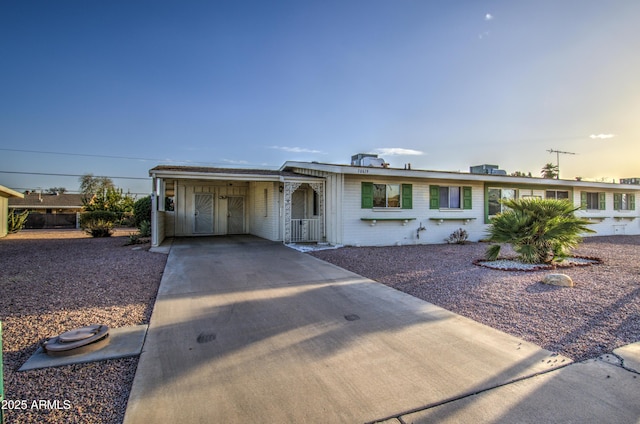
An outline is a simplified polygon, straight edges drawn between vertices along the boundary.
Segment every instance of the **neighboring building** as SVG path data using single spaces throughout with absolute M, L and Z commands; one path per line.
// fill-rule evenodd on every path
M 482 164 L 484 165 L 479 165 L 470 167 L 470 173 L 475 174 L 483 174 L 502 175 L 506 175 L 506 170 L 500 170 L 498 165 Z
M 640 178 L 623 178 L 625 179 L 620 179 L 620 183 L 623 184 L 629 184 L 640 185 Z
M 152 243 L 157 246 L 166 237 L 247 233 L 271 240 L 284 242 L 325 241 L 332 244 L 368 246 L 381 245 L 441 243 L 456 229 L 465 228 L 473 242 L 485 237 L 490 218 L 501 211 L 500 199 L 528 197 L 570 199 L 581 209 L 578 214 L 591 220 L 598 235 L 640 234 L 640 215 L 635 203 L 640 187 L 631 185 L 522 177 L 504 175 L 400 169 L 372 165 L 366 166 L 338 165 L 310 162 L 287 162 L 277 171 L 237 169 L 160 166 L 149 170 L 154 182 L 153 234 Z
M 75 228 L 77 225 L 77 215 L 82 209 L 82 194 L 65 194 L 46 193 L 26 192 L 23 198 L 18 199 L 16 198 L 9 200 L 9 207 L 18 211 L 29 211 L 30 213 L 25 224 L 25 228 L 29 229 L 40 228 Z
M 9 200 L 14 198 L 21 199 L 24 195 L 20 193 L 6 187 L 0 185 L 0 237 L 5 237 L 8 233 L 8 216 Z

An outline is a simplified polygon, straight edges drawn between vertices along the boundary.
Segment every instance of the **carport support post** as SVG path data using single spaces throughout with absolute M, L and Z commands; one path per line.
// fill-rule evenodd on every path
M 159 238 L 158 231 L 158 224 L 157 201 L 158 197 L 157 186 L 157 179 L 153 177 L 153 190 L 151 194 L 151 243 L 152 247 L 157 247 Z

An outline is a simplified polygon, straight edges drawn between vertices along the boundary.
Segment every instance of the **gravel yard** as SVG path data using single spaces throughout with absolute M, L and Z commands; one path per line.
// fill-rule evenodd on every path
M 27 400 L 27 410 L 4 410 L 7 423 L 122 423 L 130 389 L 139 358 L 130 358 L 22 372 L 16 371 L 35 351 L 42 340 L 71 329 L 91 324 L 105 324 L 112 328 L 148 323 L 166 260 L 166 255 L 148 252 L 148 245 L 124 246 L 131 230 L 117 231 L 114 237 L 94 239 L 77 230 L 29 230 L 0 239 L 0 319 L 3 323 L 3 339 L 5 394 L 5 400 Z M 31 408 L 32 401 L 58 401 L 61 409 Z
M 589 237 L 574 251 L 576 255 L 603 259 L 601 264 L 558 269 L 554 271 L 542 270 L 528 272 L 496 270 L 473 265 L 472 260 L 483 258 L 487 244 L 402 246 L 398 247 L 353 247 L 312 252 L 312 255 L 452 311 L 569 357 L 577 361 L 595 357 L 629 343 L 640 341 L 640 236 Z M 559 272 L 569 275 L 577 285 L 573 288 L 563 288 L 545 285 L 540 282 L 545 274 Z

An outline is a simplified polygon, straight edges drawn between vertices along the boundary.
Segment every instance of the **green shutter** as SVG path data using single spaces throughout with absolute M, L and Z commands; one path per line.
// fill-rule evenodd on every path
M 472 209 L 472 187 L 466 186 L 464 187 L 463 188 L 463 209 Z
M 402 199 L 401 208 L 404 209 L 412 209 L 412 185 L 410 184 L 402 184 L 401 187 Z
M 429 204 L 430 209 L 439 209 L 439 186 L 431 185 L 430 187 L 429 185 L 430 193 L 430 200 Z
M 583 191 L 582 193 L 581 191 L 581 204 L 580 208 L 584 210 L 588 209 L 587 208 L 587 193 Z
M 629 194 L 628 196 L 629 206 L 629 210 L 635 210 L 635 194 Z
M 614 210 L 619 210 L 621 209 L 622 199 L 622 194 L 618 193 L 614 193 Z
M 599 206 L 599 210 L 605 210 L 606 208 L 606 195 L 604 192 L 600 192 L 599 194 L 598 192 Z
M 361 182 L 361 208 L 373 208 L 373 182 Z

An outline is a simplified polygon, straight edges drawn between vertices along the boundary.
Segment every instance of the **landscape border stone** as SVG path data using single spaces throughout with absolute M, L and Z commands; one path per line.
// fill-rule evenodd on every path
M 497 260 L 477 259 L 472 262 L 474 265 L 495 270 L 506 271 L 532 272 L 553 270 L 559 268 L 569 268 L 583 266 L 588 266 L 602 264 L 602 260 L 596 257 L 580 256 L 571 256 L 566 259 L 578 259 L 584 261 L 579 261 L 567 263 L 539 264 L 527 264 L 519 262 L 516 257 L 509 257 L 501 258 Z M 523 266 L 506 266 L 508 262 L 520 263 Z M 490 263 L 501 263 L 506 265 L 504 266 L 491 266 Z

